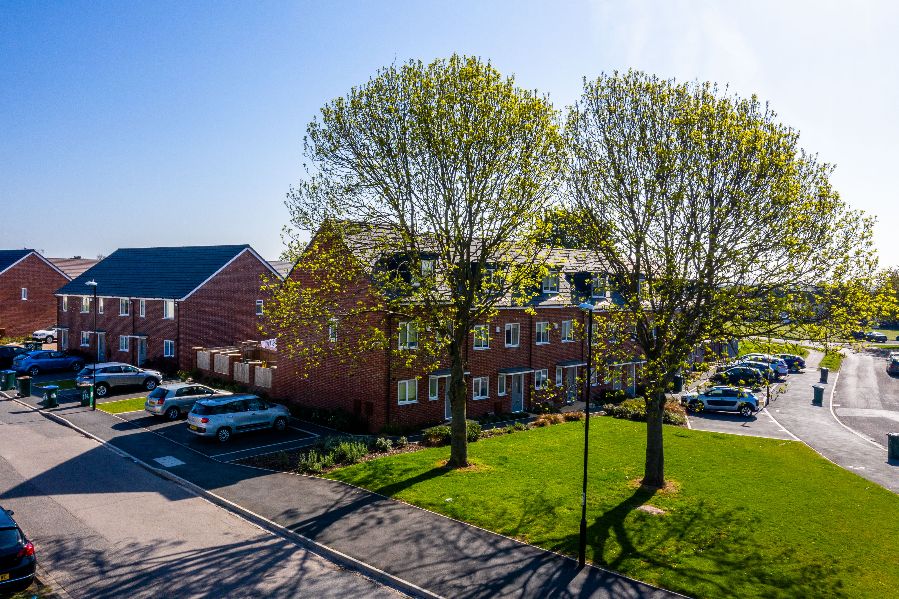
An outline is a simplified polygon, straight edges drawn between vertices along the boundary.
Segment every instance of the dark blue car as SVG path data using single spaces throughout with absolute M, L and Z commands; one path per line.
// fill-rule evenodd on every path
M 5 596 L 25 589 L 31 585 L 34 579 L 36 566 L 36 558 L 33 544 L 29 541 L 12 517 L 12 512 L 7 511 L 0 507 L 0 596 Z
M 84 359 L 78 356 L 72 356 L 63 351 L 47 350 L 38 350 L 17 356 L 13 362 L 12 369 L 19 374 L 28 374 L 33 377 L 41 373 L 53 371 L 64 371 L 79 372 L 85 365 Z
M 776 356 L 784 361 L 791 372 L 797 372 L 806 367 L 805 360 L 800 356 L 789 354 L 776 354 Z

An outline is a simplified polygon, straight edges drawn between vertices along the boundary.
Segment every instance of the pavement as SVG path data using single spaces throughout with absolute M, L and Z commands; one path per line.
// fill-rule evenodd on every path
M 0 505 L 15 512 L 15 517 L 35 544 L 43 581 L 59 596 L 75 598 L 150 597 L 399 597 L 399 593 L 358 574 L 336 566 L 328 560 L 215 505 L 176 484 L 154 474 L 106 447 L 15 402 L 0 400 Z
M 357 564 L 362 572 L 383 573 L 385 579 L 412 595 L 452 597 L 525 597 L 658 598 L 679 596 L 595 567 L 579 568 L 574 560 L 340 482 L 259 469 L 230 463 L 212 454 L 178 442 L 140 419 L 120 417 L 71 405 L 52 410 L 53 415 L 168 476 L 175 477 L 219 503 L 311 543 L 320 553 Z
M 817 367 L 824 354 L 812 349 L 806 359 L 807 369 L 802 373 L 791 375 L 786 388 L 768 408 L 770 414 L 782 427 L 828 460 L 894 492 L 899 493 L 899 461 L 888 461 L 886 448 L 842 423 L 833 412 L 835 390 L 848 390 L 855 381 L 849 381 L 844 385 L 842 372 L 830 376 L 825 388 L 823 405 L 813 405 L 813 385 L 818 384 L 820 375 Z M 853 358 L 851 354 L 848 358 L 851 366 Z

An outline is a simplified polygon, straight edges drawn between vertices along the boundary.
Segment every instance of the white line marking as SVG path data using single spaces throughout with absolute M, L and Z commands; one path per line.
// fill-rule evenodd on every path
M 779 429 L 787 434 L 795 441 L 801 441 L 800 439 L 776 420 L 772 414 L 768 411 L 767 407 L 762 410 L 763 413 L 765 413 Z
M 887 448 L 866 436 L 856 431 L 839 420 L 833 408 L 833 398 L 840 373 L 838 371 L 834 380 L 828 403 L 830 412 L 834 420 L 846 429 L 862 439 L 872 444 L 882 450 L 886 451 Z
M 282 451 L 288 451 L 296 449 L 301 449 L 307 447 L 313 443 L 314 439 L 307 439 L 305 440 L 298 441 L 296 446 L 289 447 L 276 450 L 253 454 L 249 456 L 241 457 L 237 457 L 226 461 L 226 463 L 233 463 L 238 460 L 265 456 Z
M 296 443 L 304 439 L 296 439 L 293 440 L 259 446 L 254 447 L 245 449 L 228 452 L 221 453 L 217 454 L 211 454 L 209 457 L 215 458 L 227 455 L 230 455 L 238 453 L 243 453 L 259 449 L 292 443 Z

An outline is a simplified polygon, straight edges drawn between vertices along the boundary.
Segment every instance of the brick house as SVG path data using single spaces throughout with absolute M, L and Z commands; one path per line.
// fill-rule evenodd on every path
M 575 332 L 586 330 L 586 314 L 576 306 L 588 298 L 601 310 L 603 304 L 621 300 L 616 292 L 591 286 L 596 274 L 580 270 L 585 264 L 577 252 L 562 251 L 551 260 L 563 266 L 542 283 L 537 295 L 525 305 L 506 304 L 470 338 L 465 357 L 468 400 L 467 412 L 470 416 L 527 411 L 552 391 L 568 401 L 582 399 L 581 381 L 586 372 L 587 342 Z M 289 402 L 308 407 L 342 410 L 365 420 L 370 431 L 378 431 L 389 425 L 408 429 L 447 421 L 451 416 L 447 393 L 449 368 L 436 368 L 425 371 L 407 367 L 394 358 L 402 343 L 414 352 L 417 344 L 409 343 L 410 337 L 401 318 L 387 313 L 372 314 L 366 326 L 382 328 L 391 348 L 361 353 L 352 366 L 326 356 L 312 368 L 281 350 L 275 395 Z M 631 358 L 612 365 L 605 381 L 593 381 L 591 388 L 594 395 L 611 388 L 636 393 L 641 359 Z M 352 304 L 372 292 L 373 279 L 368 277 L 345 289 L 341 297 L 333 298 L 337 306 Z M 288 278 L 309 285 L 307 275 L 298 264 Z M 284 336 L 296 333 L 280 331 L 278 346 L 286 347 Z M 343 332 L 337 323 L 334 343 L 340 343 Z M 348 256 L 354 255 L 352 248 L 343 247 Z M 594 314 L 597 325 L 602 318 L 601 312 Z
M 80 351 L 102 361 L 119 361 L 142 365 L 152 365 L 168 371 L 192 368 L 193 347 L 228 345 L 257 337 L 265 299 L 261 288 L 264 276 L 280 281 L 280 275 L 248 245 L 140 248 L 119 249 L 57 290 L 57 319 L 60 336 L 60 348 Z M 93 305 L 93 287 L 86 283 L 96 281 L 97 305 Z M 95 316 L 97 334 L 93 333 Z
M 30 249 L 20 250 L 0 250 L 0 330 L 3 335 L 13 337 L 30 336 L 33 331 L 53 325 L 56 319 L 56 300 L 54 296 L 55 291 L 71 279 L 66 274 L 38 252 Z

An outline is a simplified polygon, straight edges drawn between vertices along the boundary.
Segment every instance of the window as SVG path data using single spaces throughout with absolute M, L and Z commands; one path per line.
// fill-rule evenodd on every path
M 548 376 L 548 369 L 540 369 L 535 371 L 535 380 L 534 385 L 536 390 L 542 389 L 546 387 L 546 383 Z
M 423 278 L 433 275 L 435 267 L 435 260 L 431 259 L 422 259 L 421 262 L 421 274 Z
M 86 313 L 90 312 L 91 304 L 91 297 L 87 296 L 82 296 L 81 301 L 81 312 Z
M 124 335 L 119 336 L 119 352 L 129 352 L 129 337 Z
M 598 371 L 595 369 L 591 369 L 590 378 L 590 386 L 594 386 L 598 385 Z
M 68 310 L 68 296 L 63 294 L 62 299 L 62 305 L 61 309 L 64 313 Z
M 542 289 L 543 293 L 558 293 L 559 289 L 559 274 L 556 272 L 548 275 L 543 279 L 542 284 Z
M 130 300 L 126 298 L 120 298 L 120 316 L 126 316 L 130 315 Z
M 485 324 L 482 324 L 473 326 L 474 342 L 474 349 L 489 349 L 489 327 Z
M 264 315 L 264 300 L 256 300 L 255 305 L 255 315 L 260 316 Z
M 499 374 L 498 377 L 497 388 L 497 392 L 498 396 L 506 396 L 506 374 Z
M 164 340 L 163 345 L 164 345 L 163 350 L 163 356 L 169 358 L 175 356 L 175 344 L 173 340 Z
M 574 335 L 573 328 L 571 319 L 570 320 L 562 321 L 561 330 L 561 338 L 562 342 L 574 342 Z
M 474 400 L 485 399 L 489 396 L 489 377 L 476 377 L 472 380 L 473 398 Z
M 175 300 L 163 300 L 163 319 L 173 319 L 175 310 Z
M 140 298 L 138 306 L 139 310 L 139 317 L 143 318 L 146 317 L 146 300 Z
M 562 386 L 563 382 L 563 368 L 561 367 L 557 367 L 556 369 L 556 373 L 555 382 L 556 386 Z
M 338 321 L 335 317 L 329 320 L 328 329 L 328 338 L 330 342 L 336 342 L 338 333 Z
M 82 347 L 86 347 L 90 345 L 90 332 L 86 331 L 82 331 L 81 334 L 81 343 L 80 343 Z
M 549 344 L 549 322 L 537 322 L 536 325 L 536 344 Z
M 104 305 L 104 299 L 102 298 L 98 298 L 97 310 L 98 314 L 103 314 L 105 306 Z
M 505 347 L 519 347 L 520 331 L 520 327 L 519 323 L 507 323 L 505 326 Z
M 417 323 L 413 322 L 401 322 L 399 325 L 399 349 L 417 349 L 418 343 L 418 330 Z
M 28 297 L 28 289 L 26 288 L 21 288 L 21 300 L 26 301 L 27 301 Z
M 438 399 L 438 391 L 439 379 L 436 377 L 429 377 L 429 400 L 433 401 Z
M 417 379 L 411 379 L 409 380 L 403 380 L 398 382 L 398 404 L 402 404 L 417 403 Z
M 593 298 L 609 297 L 610 293 L 608 276 L 600 273 L 594 273 L 593 277 L 592 294 Z

